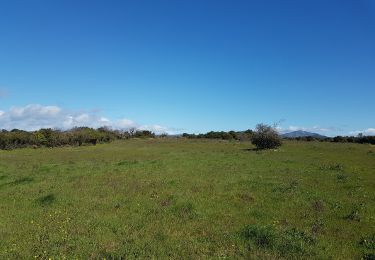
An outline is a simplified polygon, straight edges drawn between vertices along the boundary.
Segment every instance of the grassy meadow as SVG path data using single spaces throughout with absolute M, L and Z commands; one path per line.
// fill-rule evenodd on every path
M 72 259 L 193 258 L 226 258 L 297 259 L 304 258 L 327 259 L 373 259 L 375 252 L 375 146 L 341 143 L 302 142 L 286 141 L 279 150 L 256 151 L 250 143 L 206 140 L 158 139 L 134 139 L 93 146 L 29 149 L 20 149 L 9 151 L 0 151 L 0 259 Z

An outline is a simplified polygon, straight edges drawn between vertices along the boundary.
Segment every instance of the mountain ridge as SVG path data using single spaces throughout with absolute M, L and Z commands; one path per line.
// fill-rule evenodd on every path
M 308 137 L 308 136 L 321 139 L 327 138 L 326 136 L 311 132 L 309 132 L 301 130 L 296 130 L 298 131 L 294 131 L 282 134 L 281 136 L 285 138 L 291 138 L 304 137 Z

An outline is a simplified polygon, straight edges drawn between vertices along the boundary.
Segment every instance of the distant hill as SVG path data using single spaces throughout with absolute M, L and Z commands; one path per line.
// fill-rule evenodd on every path
M 295 131 L 283 134 L 281 136 L 285 138 L 291 138 L 302 137 L 306 137 L 310 136 L 316 138 L 323 139 L 327 137 L 316 133 L 315 133 L 299 130 L 297 131 Z

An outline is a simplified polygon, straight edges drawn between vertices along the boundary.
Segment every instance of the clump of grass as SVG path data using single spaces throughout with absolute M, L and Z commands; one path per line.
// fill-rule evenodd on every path
M 320 166 L 320 170 L 324 170 L 337 171 L 341 171 L 345 168 L 344 167 L 342 164 L 338 163 L 334 163 L 332 164 L 324 164 Z
M 253 198 L 252 194 L 248 193 L 240 193 L 236 194 L 236 196 L 237 197 L 243 201 L 245 201 L 249 202 L 254 201 L 254 196 Z
M 33 181 L 35 179 L 28 177 L 22 177 L 24 178 L 20 178 L 10 183 L 12 185 L 17 185 L 29 183 Z
M 343 183 L 347 182 L 348 177 L 349 177 L 348 175 L 343 173 L 338 173 L 336 177 L 337 177 L 337 181 L 339 182 L 343 182 Z
M 373 250 L 375 250 L 375 233 L 371 234 L 370 236 L 362 238 L 359 244 L 366 249 Z
M 311 250 L 311 246 L 315 243 L 315 240 L 305 233 L 294 228 L 282 231 L 277 231 L 273 226 L 267 226 L 249 225 L 244 227 L 240 233 L 242 238 L 251 246 L 255 246 L 260 249 L 272 250 L 283 256 L 294 255 L 304 255 L 308 254 Z
M 322 218 L 317 218 L 314 222 L 311 229 L 312 233 L 316 234 L 321 233 L 322 233 L 322 232 L 324 228 L 324 222 Z
M 287 230 L 281 234 L 281 241 L 278 247 L 278 249 L 283 255 L 294 254 L 305 254 L 310 251 L 310 247 L 315 243 L 315 240 L 304 232 L 302 231 L 297 230 L 296 228 L 292 228 L 292 229 Z
M 183 202 L 185 203 L 180 203 L 175 205 L 172 210 L 177 216 L 183 219 L 193 219 L 197 214 L 194 207 L 192 203 L 188 202 Z
M 173 196 L 169 196 L 166 198 L 161 200 L 160 202 L 160 206 L 163 207 L 168 207 L 172 205 L 174 201 L 174 200 Z
M 315 212 L 323 212 L 325 208 L 324 203 L 322 200 L 315 200 L 312 204 L 312 208 L 313 208 Z
M 275 192 L 279 192 L 284 193 L 294 191 L 298 186 L 298 181 L 296 180 L 291 181 L 289 184 L 283 186 L 274 188 L 273 191 Z
M 49 194 L 45 196 L 43 196 L 37 199 L 37 203 L 41 206 L 49 206 L 55 201 L 55 197 L 53 193 Z
M 264 226 L 251 225 L 244 227 L 241 233 L 242 237 L 248 242 L 253 243 L 257 246 L 263 248 L 274 248 L 276 245 L 276 235 L 274 229 L 270 226 Z
M 358 208 L 353 209 L 347 216 L 345 216 L 346 221 L 347 220 L 360 222 L 361 220 L 360 213 Z
M 127 166 L 134 165 L 140 163 L 136 160 L 129 161 L 127 160 L 123 160 L 125 161 L 121 161 L 116 164 L 119 166 Z

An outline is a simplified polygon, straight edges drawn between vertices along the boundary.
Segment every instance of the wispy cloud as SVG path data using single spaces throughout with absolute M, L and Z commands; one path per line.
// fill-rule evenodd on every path
M 158 125 L 145 125 L 139 124 L 132 120 L 124 118 L 117 120 L 112 120 L 103 116 L 97 111 L 86 112 L 78 111 L 70 111 L 57 106 L 44 106 L 36 104 L 32 104 L 22 107 L 12 107 L 8 110 L 4 111 L 0 111 L 0 129 L 15 129 L 13 128 L 28 130 L 36 130 L 42 128 L 47 128 L 68 129 L 77 126 L 99 127 L 104 126 L 108 126 L 117 129 L 125 129 L 134 128 L 142 130 L 149 130 L 158 134 L 163 133 L 175 134 L 176 129 Z
M 357 135 L 361 133 L 361 134 L 369 136 L 375 136 L 375 128 L 368 128 L 363 130 L 351 131 L 350 134 L 353 135 Z
M 339 131 L 341 131 L 342 130 L 336 127 L 322 127 L 318 125 L 314 125 L 316 126 L 309 127 L 295 126 L 281 127 L 277 127 L 277 129 L 280 133 L 284 133 L 301 130 L 304 131 L 310 132 L 327 133 Z

